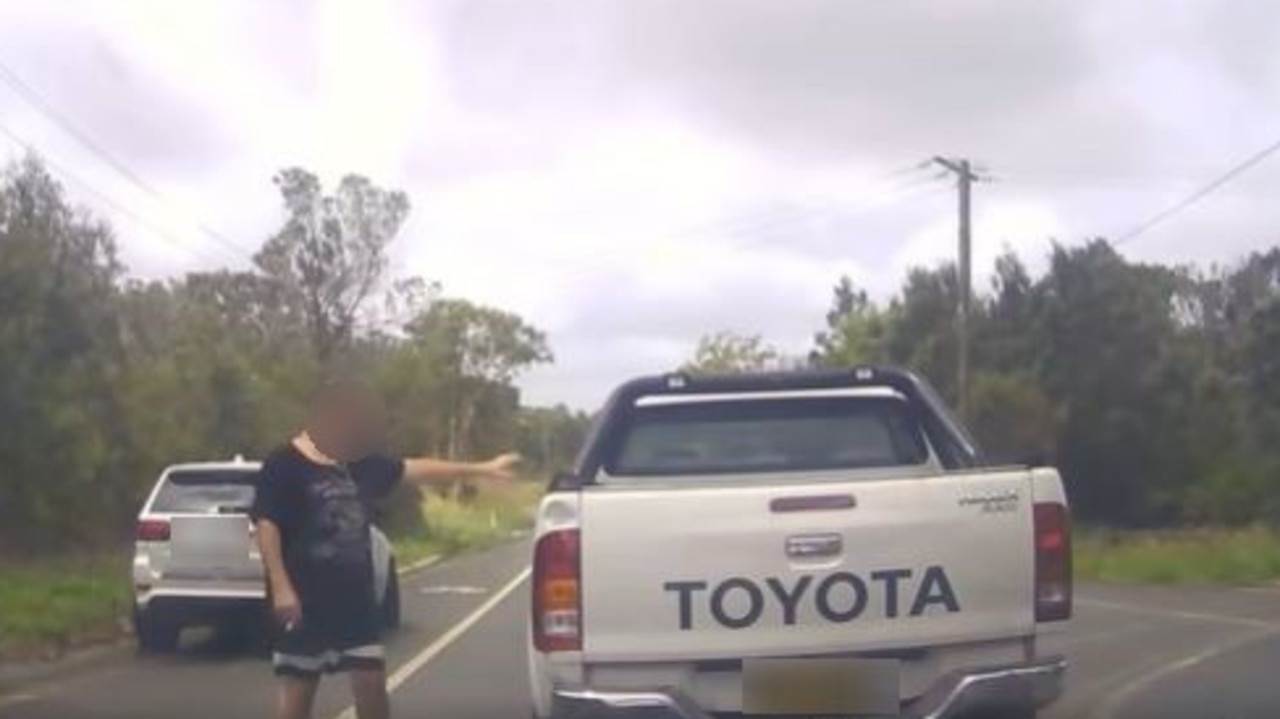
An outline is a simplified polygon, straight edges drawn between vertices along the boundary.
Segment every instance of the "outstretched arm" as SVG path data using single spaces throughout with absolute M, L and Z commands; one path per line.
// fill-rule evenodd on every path
M 514 478 L 514 467 L 521 460 L 517 453 L 507 453 L 483 462 L 459 462 L 428 457 L 405 458 L 404 477 L 407 481 L 417 484 L 428 484 L 440 482 L 449 482 L 461 479 L 489 479 L 508 480 Z

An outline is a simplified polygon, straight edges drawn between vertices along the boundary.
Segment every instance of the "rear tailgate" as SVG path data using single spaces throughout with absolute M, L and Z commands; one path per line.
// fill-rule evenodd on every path
M 204 516 L 192 515 L 174 515 L 171 519 L 170 553 L 164 577 L 171 580 L 261 583 L 263 575 L 261 562 L 251 530 L 249 518 L 242 514 Z
M 636 382 L 616 392 L 599 435 L 578 470 L 588 478 L 581 490 L 582 631 L 584 659 L 594 662 L 827 654 L 1031 636 L 1035 626 L 1035 532 L 1031 473 L 1023 469 L 979 471 L 976 451 L 926 384 L 910 375 L 858 370 L 853 373 Z
M 588 487 L 582 494 L 584 660 L 593 661 L 799 655 L 942 644 L 1029 635 L 1034 629 L 1034 559 L 1031 481 L 1028 471 L 932 473 L 924 476 L 873 479 L 861 474 L 807 473 L 804 479 L 754 474 L 738 482 L 691 477 L 663 477 L 661 483 Z

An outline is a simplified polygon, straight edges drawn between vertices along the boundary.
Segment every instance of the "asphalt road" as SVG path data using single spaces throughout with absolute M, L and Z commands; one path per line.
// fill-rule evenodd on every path
M 1280 716 L 1280 590 L 1083 587 L 1078 593 L 1077 617 L 1067 632 L 1049 642 L 1071 660 L 1067 696 L 1044 715 L 1049 719 L 1273 719 Z M 394 710 L 397 717 L 528 719 L 527 684 L 523 659 L 527 547 L 520 543 L 442 563 L 403 579 L 405 628 L 389 645 Z M 0 719 L 233 719 L 269 716 L 271 682 L 265 655 L 199 638 L 177 656 L 157 659 L 128 656 L 57 682 L 8 690 L 0 699 Z M 332 678 L 322 688 L 316 719 L 338 719 L 347 708 L 347 688 L 340 678 Z

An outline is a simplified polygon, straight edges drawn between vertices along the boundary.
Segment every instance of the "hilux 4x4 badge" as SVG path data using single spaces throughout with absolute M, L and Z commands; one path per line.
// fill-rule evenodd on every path
M 1002 490 L 983 493 L 966 494 L 960 497 L 958 504 L 962 507 L 978 507 L 981 513 L 996 513 L 1011 512 L 1017 509 L 1020 498 L 1019 493 L 1014 490 Z

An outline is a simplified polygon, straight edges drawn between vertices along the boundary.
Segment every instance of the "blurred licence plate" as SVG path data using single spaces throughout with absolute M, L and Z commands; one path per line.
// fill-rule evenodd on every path
M 846 658 L 833 659 L 816 658 L 812 659 L 765 659 L 745 660 L 743 670 L 743 711 L 747 714 L 810 716 L 897 716 L 900 710 L 899 697 L 899 661 L 893 660 Z

